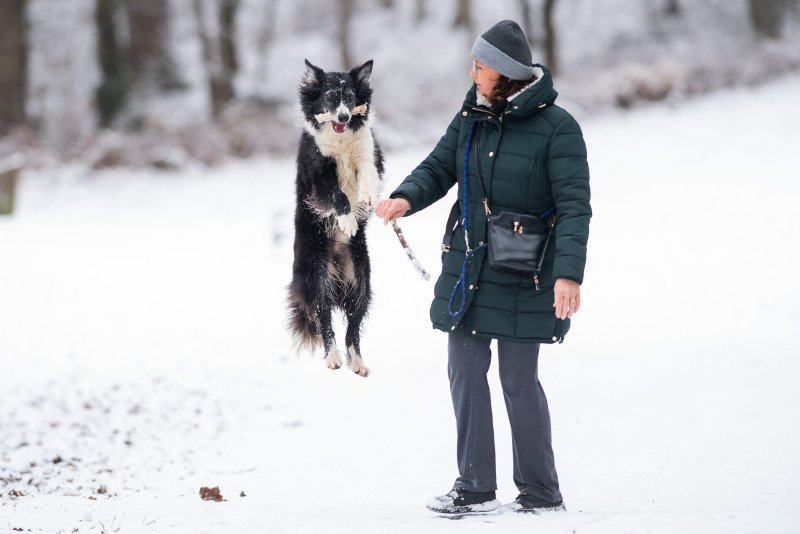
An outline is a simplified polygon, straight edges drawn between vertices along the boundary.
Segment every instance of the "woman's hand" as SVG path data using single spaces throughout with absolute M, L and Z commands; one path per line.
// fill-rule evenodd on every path
M 556 316 L 561 319 L 571 318 L 573 314 L 577 312 L 580 306 L 580 285 L 575 281 L 568 279 L 561 278 L 556 280 L 554 288 L 554 292 L 555 298 L 553 306 L 556 310 L 555 311 Z
M 395 198 L 380 201 L 375 210 L 375 214 L 383 219 L 383 223 L 386 224 L 391 220 L 402 217 L 410 208 L 410 204 L 405 198 Z

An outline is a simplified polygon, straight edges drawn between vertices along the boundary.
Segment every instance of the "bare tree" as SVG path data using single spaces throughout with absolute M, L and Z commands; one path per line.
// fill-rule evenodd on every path
M 471 4 L 470 0 L 457 0 L 456 7 L 456 13 L 454 21 L 454 27 L 465 27 L 470 33 L 474 33 L 474 25 L 471 13 Z
M 17 152 L 5 157 L 0 157 L 0 216 L 5 215 L 11 215 L 14 210 L 15 197 L 17 184 L 20 173 L 26 163 L 25 158 L 22 154 Z
M 785 0 L 749 0 L 749 11 L 751 24 L 756 33 L 762 36 L 774 39 L 780 38 L 783 22 L 789 6 L 789 1 Z
M 269 48 L 275 38 L 275 32 L 277 17 L 277 0 L 270 0 L 262 2 L 263 10 L 263 14 L 261 18 L 262 23 L 259 29 L 256 42 L 257 46 L 258 58 L 257 68 L 255 78 L 260 83 L 265 81 L 267 74 L 267 60 Z
M 27 47 L 26 0 L 2 0 L 0 4 L 0 138 L 14 126 L 23 123 L 25 119 L 27 60 Z
M 558 73 L 559 67 L 557 57 L 557 42 L 555 25 L 553 19 L 555 4 L 555 0 L 545 0 L 543 7 L 543 19 L 545 35 L 545 54 L 547 65 L 554 76 Z
M 530 45 L 532 46 L 534 41 L 533 36 L 532 12 L 529 0 L 518 0 L 520 8 L 520 17 L 522 21 L 522 26 Z
M 381 0 L 381 4 L 383 8 L 389 9 L 394 8 L 395 4 L 394 0 Z
M 415 0 L 415 6 L 414 17 L 417 22 L 420 22 L 426 18 L 426 9 L 425 0 Z
M 235 38 L 235 25 L 236 15 L 240 4 L 239 0 L 219 0 L 218 9 L 218 13 L 220 24 L 220 32 L 219 39 L 221 55 L 225 71 L 232 76 L 239 70 L 239 64 Z
M 339 0 L 338 27 L 340 50 L 340 58 L 343 70 L 346 70 L 352 67 L 352 63 L 350 51 L 349 36 L 349 29 L 353 13 L 354 4 L 354 0 Z
M 129 39 L 128 54 L 134 85 L 142 89 L 156 87 L 162 91 L 184 87 L 179 75 L 169 47 L 169 9 L 167 0 L 125 0 L 130 35 Z
M 669 16 L 678 17 L 681 13 L 681 7 L 678 0 L 666 0 L 666 5 L 664 9 L 664 13 Z
M 119 0 L 97 0 L 95 6 L 95 19 L 98 43 L 97 48 L 102 80 L 96 91 L 96 98 L 99 117 L 99 122 L 102 127 L 110 127 L 126 104 L 130 90 L 131 82 L 130 71 L 120 39 L 117 24 L 120 6 Z
M 226 105 L 232 101 L 235 95 L 233 85 L 233 78 L 236 72 L 237 63 L 232 34 L 237 4 L 236 0 L 220 0 L 216 4 L 218 8 L 217 17 L 207 21 L 204 0 L 193 0 L 193 9 L 202 50 L 203 60 L 207 69 L 212 112 L 213 118 L 219 118 Z

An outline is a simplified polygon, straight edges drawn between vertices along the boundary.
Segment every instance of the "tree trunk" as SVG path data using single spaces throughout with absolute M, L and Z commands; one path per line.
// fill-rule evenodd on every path
M 97 26 L 98 52 L 102 80 L 96 91 L 96 97 L 99 116 L 99 122 L 102 127 L 110 127 L 126 104 L 130 88 L 130 71 L 124 54 L 119 42 L 118 29 L 116 24 L 119 7 L 119 0 L 96 0 L 95 21 Z
M 547 65 L 552 74 L 557 75 L 559 68 L 557 57 L 557 45 L 556 32 L 553 17 L 555 4 L 555 0 L 545 0 L 543 8 L 543 16 L 545 36 L 545 53 Z
M 785 15 L 789 4 L 786 0 L 749 0 L 749 13 L 752 26 L 756 33 L 767 38 L 778 39 L 780 38 L 783 21 Z
M 353 66 L 349 47 L 349 29 L 354 7 L 354 0 L 339 0 L 338 27 L 340 50 L 340 59 L 343 70 L 348 70 Z
M 25 163 L 25 157 L 19 153 L 15 153 L 0 159 L 0 215 L 10 215 L 14 212 L 15 193 L 19 174 Z
M 666 5 L 664 11 L 666 15 L 674 17 L 680 16 L 681 12 L 681 8 L 678 0 L 666 0 Z
M 456 13 L 454 21 L 454 27 L 463 27 L 472 33 L 474 33 L 474 26 L 471 14 L 471 5 L 470 0 L 457 0 Z
M 199 37 L 201 44 L 203 60 L 207 69 L 212 115 L 215 119 L 219 118 L 226 105 L 234 99 L 233 78 L 235 72 L 229 71 L 231 58 L 224 59 L 222 29 L 224 25 L 220 17 L 215 18 L 218 39 L 214 39 L 209 29 L 203 0 L 193 0 L 193 8 Z M 223 4 L 217 3 L 220 8 L 218 15 L 222 15 L 225 10 Z M 235 51 L 232 57 L 235 62 Z
M 415 0 L 415 12 L 414 17 L 417 22 L 423 21 L 426 17 L 426 9 L 425 0 Z
M 383 8 L 389 9 L 393 8 L 395 4 L 394 0 L 381 0 L 381 4 Z
M 132 73 L 133 82 L 138 88 L 146 89 L 153 87 L 163 90 L 182 88 L 184 85 L 177 71 L 177 67 L 171 56 L 169 45 L 169 10 L 167 0 L 125 0 L 130 32 L 130 44 L 127 51 Z
M 26 0 L 2 0 L 0 4 L 0 138 L 14 126 L 24 123 L 25 119 L 27 60 L 27 39 Z
M 220 34 L 219 38 L 222 61 L 226 73 L 232 78 L 239 69 L 239 65 L 235 37 L 235 25 L 236 15 L 240 4 L 239 0 L 219 0 L 219 6 Z
M 264 9 L 262 23 L 257 36 L 257 51 L 258 59 L 255 77 L 259 85 L 266 82 L 268 67 L 268 58 L 269 48 L 275 37 L 275 32 L 277 17 L 277 0 L 270 0 L 263 2 Z
M 532 20 L 532 14 L 529 0 L 518 0 L 520 8 L 520 15 L 522 22 L 522 27 L 528 40 L 529 45 L 533 47 L 534 41 L 534 36 Z

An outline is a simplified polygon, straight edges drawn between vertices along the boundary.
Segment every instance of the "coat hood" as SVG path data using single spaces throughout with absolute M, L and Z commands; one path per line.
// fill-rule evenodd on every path
M 528 115 L 538 112 L 542 104 L 549 106 L 555 102 L 558 94 L 554 88 L 551 73 L 547 68 L 539 64 L 532 66 L 537 79 L 507 99 L 509 103 L 506 113 L 511 115 L 522 116 Z M 489 104 L 483 96 L 478 93 L 474 83 L 467 94 L 463 105 L 466 110 L 470 111 L 477 107 L 489 108 Z

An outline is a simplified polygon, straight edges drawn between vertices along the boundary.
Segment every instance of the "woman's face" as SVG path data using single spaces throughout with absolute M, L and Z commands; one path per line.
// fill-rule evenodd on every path
M 470 75 L 476 85 L 477 89 L 484 97 L 488 97 L 494 89 L 500 77 L 500 75 L 497 71 L 482 64 L 478 61 L 474 59 Z

